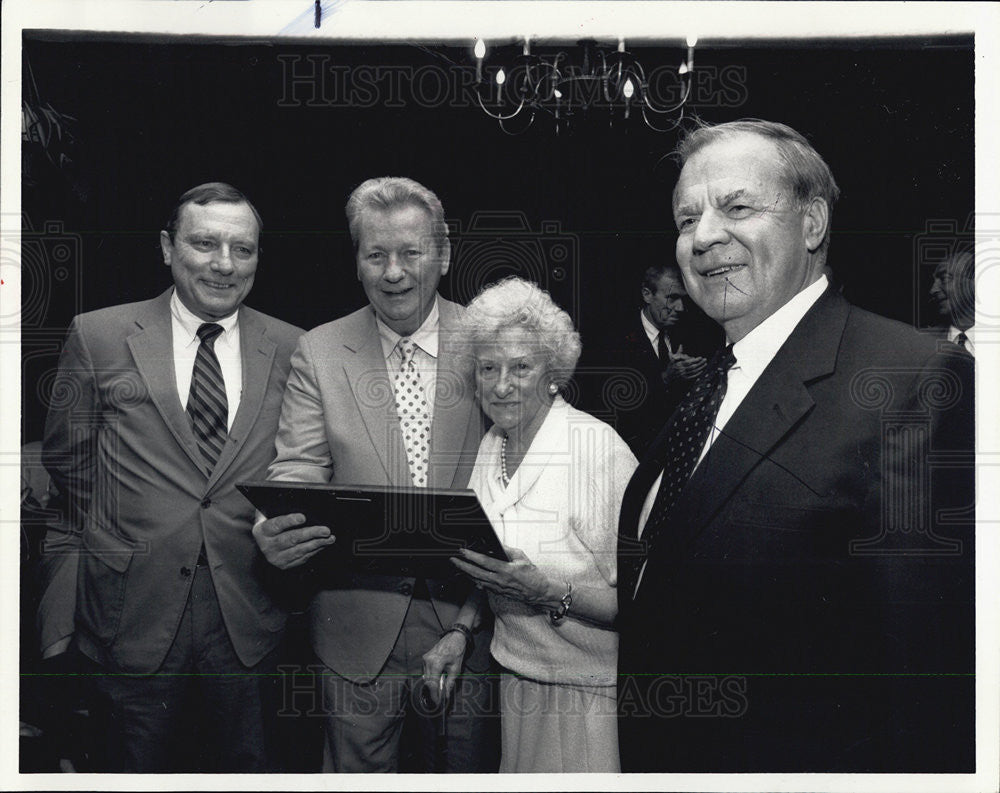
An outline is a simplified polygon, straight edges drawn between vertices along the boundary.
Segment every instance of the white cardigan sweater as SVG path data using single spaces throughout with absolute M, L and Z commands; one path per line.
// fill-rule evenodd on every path
M 534 564 L 553 579 L 570 581 L 574 587 L 616 587 L 617 520 L 624 492 L 637 463 L 631 451 L 610 425 L 572 407 L 557 396 L 508 487 L 504 488 L 501 477 L 500 454 L 503 433 L 494 426 L 482 440 L 470 485 L 476 492 L 502 543 L 522 550 Z M 490 592 L 490 603 L 497 617 L 491 651 L 497 661 L 513 671 L 539 681 L 572 685 L 615 686 L 618 634 L 570 616 L 558 623 L 552 623 L 547 612 Z

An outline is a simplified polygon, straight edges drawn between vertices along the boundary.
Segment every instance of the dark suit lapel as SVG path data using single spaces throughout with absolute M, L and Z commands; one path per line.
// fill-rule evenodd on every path
M 366 431 L 390 481 L 394 484 L 412 484 L 397 414 L 393 386 L 387 373 L 386 364 L 373 311 L 367 311 L 360 315 L 358 325 L 346 333 L 344 345 L 351 354 L 344 356 L 344 368 L 348 383 L 352 391 Z
M 837 354 L 850 307 L 840 295 L 828 289 L 803 318 L 759 378 L 695 472 L 669 515 L 667 531 L 661 533 L 661 543 L 679 555 L 722 508 L 751 470 L 767 457 L 784 436 L 807 414 L 814 405 L 806 384 L 834 372 Z
M 634 323 L 633 329 L 626 337 L 626 342 L 632 353 L 633 360 L 638 363 L 643 373 L 650 379 L 659 378 L 662 367 L 659 358 L 650 342 L 641 318 L 637 318 Z
M 434 414 L 432 420 L 432 449 L 433 459 L 430 468 L 429 484 L 433 487 L 452 487 L 465 445 L 465 439 L 473 411 L 477 409 L 470 393 L 471 362 L 462 356 L 457 337 L 461 308 L 455 304 L 439 298 L 440 325 Z
M 172 288 L 153 301 L 149 311 L 136 319 L 137 331 L 128 337 L 127 342 L 137 367 L 146 384 L 150 398 L 179 446 L 186 452 L 199 471 L 203 471 L 204 462 L 197 445 L 188 417 L 182 409 L 177 389 L 172 343 L 172 329 L 169 303 Z
M 245 443 L 255 424 L 265 398 L 276 344 L 266 336 L 264 323 L 245 308 L 240 308 L 239 322 L 242 369 L 242 388 L 239 407 L 222 453 L 210 478 L 210 485 L 214 484 L 232 463 Z

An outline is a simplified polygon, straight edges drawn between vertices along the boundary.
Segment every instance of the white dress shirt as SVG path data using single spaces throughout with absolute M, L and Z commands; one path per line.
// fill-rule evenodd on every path
M 640 318 L 643 328 L 656 355 L 659 357 L 659 351 L 658 342 L 660 330 L 655 324 L 650 321 L 643 310 L 640 310 Z M 672 360 L 677 351 L 674 350 L 668 334 L 664 334 L 664 339 L 668 352 L 668 356 Z
M 182 409 L 186 410 L 194 365 L 200 343 L 196 330 L 207 321 L 198 317 L 182 303 L 175 289 L 170 300 L 174 367 L 178 394 Z M 223 331 L 214 341 L 214 350 L 222 372 L 228 404 L 227 430 L 231 427 L 239 406 L 242 392 L 242 362 L 237 308 L 230 316 L 213 322 L 222 326 Z
M 418 377 L 423 388 L 430 415 L 433 419 L 437 373 L 437 362 L 439 347 L 440 313 L 436 297 L 432 308 L 426 319 L 416 331 L 408 336 L 415 343 L 414 362 Z M 376 323 L 390 381 L 394 378 L 402 363 L 402 354 L 397 345 L 402 336 L 393 330 L 376 316 Z

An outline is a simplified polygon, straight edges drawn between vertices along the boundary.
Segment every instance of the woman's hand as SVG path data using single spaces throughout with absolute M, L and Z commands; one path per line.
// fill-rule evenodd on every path
M 451 558 L 452 563 L 475 581 L 476 586 L 515 600 L 542 607 L 557 608 L 565 591 L 565 585 L 560 582 L 553 582 L 536 567 L 521 550 L 504 546 L 504 550 L 512 561 L 505 562 L 465 549 L 461 549 L 462 558 Z
M 461 632 L 455 630 L 445 633 L 431 649 L 422 656 L 423 672 L 423 683 L 435 707 L 441 706 L 449 700 L 456 684 L 457 675 L 461 672 L 466 649 L 466 638 Z

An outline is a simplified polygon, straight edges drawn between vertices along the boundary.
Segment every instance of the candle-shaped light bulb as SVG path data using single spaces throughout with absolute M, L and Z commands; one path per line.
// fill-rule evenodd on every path
M 687 67 L 688 71 L 693 71 L 694 61 L 694 48 L 698 40 L 696 35 L 690 34 L 687 37 Z
M 482 78 L 482 72 L 483 58 L 485 57 L 486 49 L 485 42 L 477 37 L 474 52 L 476 59 L 476 80 L 477 84 L 481 82 Z
M 524 42 L 522 53 L 526 56 L 530 55 L 530 38 L 526 36 Z
M 686 41 L 688 48 L 692 48 L 696 46 L 698 40 L 697 36 L 693 34 L 689 34 L 686 39 Z
M 618 52 L 622 53 L 625 52 L 625 43 L 623 38 L 619 38 L 618 47 Z
M 633 96 L 635 92 L 635 88 L 631 78 L 627 78 L 625 83 L 623 87 L 623 94 L 626 100 L 630 100 Z
M 682 76 L 688 74 L 688 69 L 687 64 L 682 62 L 679 68 L 678 73 Z
M 506 80 L 506 75 L 502 67 L 497 72 L 495 79 L 497 88 L 497 102 L 499 103 L 502 98 L 502 86 Z

